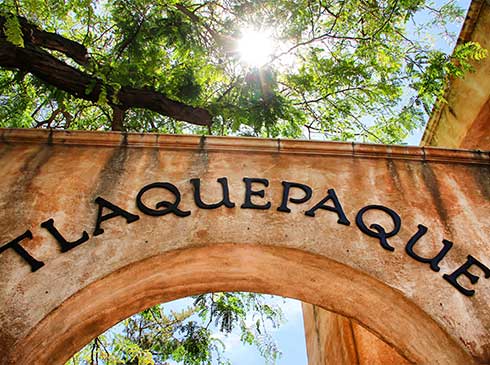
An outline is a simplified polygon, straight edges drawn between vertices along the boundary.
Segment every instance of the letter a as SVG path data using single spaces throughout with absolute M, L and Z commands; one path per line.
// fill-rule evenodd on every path
M 115 205 L 100 197 L 97 197 L 95 201 L 99 206 L 96 224 L 93 234 L 95 236 L 102 234 L 105 231 L 100 226 L 102 222 L 118 216 L 123 216 L 128 224 L 138 220 L 139 216 L 132 214 L 125 210 Z M 113 211 L 105 215 L 102 215 L 104 207 Z

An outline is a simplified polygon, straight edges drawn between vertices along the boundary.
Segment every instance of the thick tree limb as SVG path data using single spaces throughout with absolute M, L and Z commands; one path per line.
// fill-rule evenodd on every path
M 18 47 L 1 38 L 0 39 L 0 67 L 19 70 L 30 73 L 45 82 L 76 97 L 93 102 L 97 102 L 103 89 L 105 89 L 109 103 L 122 109 L 137 108 L 144 108 L 175 119 L 185 121 L 197 125 L 212 125 L 211 114 L 203 108 L 196 108 L 171 99 L 156 91 L 123 86 L 119 91 L 114 90 L 111 86 L 103 84 L 101 80 L 91 76 L 59 60 L 43 50 L 26 45 L 25 48 Z
M 24 42 L 31 45 L 45 48 L 61 52 L 75 61 L 79 64 L 84 65 L 88 64 L 89 56 L 86 47 L 79 43 L 68 39 L 55 33 L 47 32 L 39 29 L 34 25 L 30 23 L 24 18 L 18 17 L 23 35 Z M 3 29 L 6 18 L 0 15 L 0 31 Z

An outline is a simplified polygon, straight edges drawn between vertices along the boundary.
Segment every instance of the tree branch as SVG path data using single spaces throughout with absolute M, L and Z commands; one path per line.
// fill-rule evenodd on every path
M 310 100 L 305 99 L 301 102 L 296 102 L 292 104 L 294 105 L 302 105 L 319 102 L 333 95 L 344 93 L 349 91 L 353 91 L 355 90 L 360 91 L 364 91 L 367 93 L 370 87 L 374 87 L 377 85 L 366 85 L 362 86 L 357 86 L 347 87 L 343 89 L 336 90 L 334 91 L 318 97 L 314 99 L 308 99 Z
M 43 121 L 37 122 L 35 128 L 38 128 L 44 125 L 47 125 L 48 128 L 51 128 L 51 124 L 62 111 L 59 109 L 55 109 L 57 110 L 54 110 L 48 119 Z
M 122 131 L 123 129 L 124 118 L 125 114 L 125 110 L 117 106 L 113 106 L 112 111 L 113 109 L 113 113 L 111 123 L 111 129 L 114 131 Z
M 223 35 L 213 29 L 199 18 L 195 13 L 191 11 L 181 4 L 175 4 L 176 9 L 177 9 L 190 19 L 194 24 L 201 25 L 219 46 L 221 46 L 228 52 L 232 52 L 235 47 L 236 39 L 227 35 Z
M 349 40 L 362 42 L 367 41 L 373 40 L 377 35 L 383 31 L 386 26 L 390 21 L 396 9 L 398 4 L 398 0 L 396 0 L 393 5 L 390 12 L 387 17 L 383 17 L 384 20 L 380 27 L 375 30 L 372 35 L 359 37 L 357 36 L 348 36 L 350 35 L 343 36 L 336 34 L 331 33 L 337 22 L 338 17 L 343 8 L 343 3 L 341 9 L 338 14 L 338 15 L 332 14 L 335 18 L 334 22 L 332 26 L 329 31 L 320 35 L 309 39 L 304 41 L 299 42 L 291 47 L 287 50 L 276 55 L 269 62 L 269 64 L 281 57 L 292 52 L 294 50 L 300 47 L 319 41 L 329 38 L 339 40 Z
M 116 60 L 117 60 L 121 57 L 123 53 L 136 38 L 142 27 L 146 19 L 145 20 L 146 13 L 145 13 L 138 23 L 134 32 L 127 38 L 124 41 L 119 48 L 119 49 L 116 56 Z
M 31 45 L 61 52 L 72 59 L 79 64 L 83 65 L 87 65 L 89 58 L 87 48 L 79 43 L 68 39 L 55 33 L 47 32 L 39 29 L 34 25 L 30 23 L 23 17 L 18 17 L 23 35 L 24 42 Z M 0 15 L 0 36 L 3 36 L 3 30 L 6 18 Z
M 102 91 L 105 89 L 108 101 L 111 106 L 116 105 L 122 109 L 137 108 L 144 108 L 175 119 L 185 121 L 197 125 L 212 125 L 211 114 L 206 109 L 195 107 L 173 100 L 154 90 L 142 89 L 124 86 L 118 91 L 109 85 L 105 85 L 100 79 L 91 76 L 59 60 L 45 51 L 28 46 L 24 48 L 18 47 L 0 38 L 0 66 L 10 69 L 16 69 L 30 73 L 45 82 L 78 98 L 94 102 L 98 101 Z

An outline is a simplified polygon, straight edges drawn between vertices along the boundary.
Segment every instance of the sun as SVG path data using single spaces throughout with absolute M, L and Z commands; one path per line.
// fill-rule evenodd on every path
M 270 58 L 274 50 L 274 44 L 271 31 L 262 29 L 258 30 L 247 28 L 241 31 L 242 36 L 238 41 L 237 48 L 240 58 L 245 63 L 254 67 L 261 67 L 271 60 Z

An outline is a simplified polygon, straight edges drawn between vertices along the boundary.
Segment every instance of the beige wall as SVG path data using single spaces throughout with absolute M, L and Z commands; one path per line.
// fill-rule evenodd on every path
M 469 254 L 490 266 L 490 227 L 489 154 L 426 148 L 256 139 L 25 130 L 0 130 L 0 229 L 1 247 L 29 229 L 34 238 L 22 240 L 22 248 L 45 265 L 35 271 L 13 248 L 0 252 L 0 364 L 54 364 L 61 363 L 89 340 L 122 319 L 153 304 L 203 292 L 216 291 L 256 291 L 293 297 L 351 319 L 394 348 L 405 359 L 419 364 L 465 364 L 490 362 L 490 282 L 474 264 L 469 270 L 481 279 L 473 285 L 462 275 L 458 279 L 462 286 L 476 290 L 473 296 L 464 295 L 443 278 L 464 264 Z M 172 182 L 182 193 L 181 210 L 192 212 L 188 217 L 147 215 L 135 202 L 143 187 L 156 182 Z M 372 204 L 392 208 L 401 218 L 400 232 L 387 240 L 395 251 L 383 249 L 378 239 L 360 231 L 355 217 L 362 208 Z M 431 257 L 441 249 L 443 238 L 455 243 L 436 271 L 406 255 L 405 245 L 421 223 L 429 229 L 415 250 L 420 256 Z M 201 209 L 196 204 L 190 179 L 201 178 L 204 202 L 219 202 L 222 193 L 216 179 L 227 176 L 233 208 Z M 301 204 L 289 203 L 290 213 L 277 210 L 283 198 L 283 181 L 303 183 L 312 188 L 312 198 Z M 94 235 L 100 197 L 139 217 L 130 223 L 120 215 L 101 222 L 104 234 Z M 338 213 L 319 208 L 313 217 L 304 214 L 325 197 L 328 189 L 334 189 L 350 225 L 340 224 Z M 272 203 L 269 209 L 242 209 L 245 199 L 244 177 L 268 178 L 269 186 L 253 183 L 253 191 L 264 190 L 264 196 L 252 196 L 253 204 Z M 67 241 L 76 241 L 87 231 L 87 241 L 63 253 L 58 239 L 40 224 L 51 219 Z M 365 214 L 366 226 L 376 223 L 390 231 L 394 222 L 385 213 L 375 209 Z M 175 199 L 170 192 L 156 189 L 145 193 L 143 203 L 154 208 L 159 201 Z M 300 200 L 305 194 L 294 188 L 290 196 Z M 104 217 L 112 211 L 104 208 L 100 216 Z M 332 208 L 332 199 L 324 204 Z
M 474 62 L 475 72 L 468 73 L 463 79 L 452 79 L 445 96 L 447 103 L 441 103 L 434 111 L 425 131 L 421 144 L 429 146 L 483 150 L 490 150 L 490 57 L 480 62 Z M 341 346 L 337 342 L 343 339 L 352 337 L 350 326 L 332 326 L 331 323 L 350 323 L 349 319 L 339 317 L 318 307 L 314 308 L 315 317 L 311 316 L 314 309 L 306 304 L 304 316 L 307 346 L 310 365 L 327 364 L 358 364 L 359 359 L 352 357 L 352 347 Z M 468 41 L 475 41 L 480 43 L 483 48 L 490 49 L 490 5 L 484 1 L 473 0 L 469 12 L 458 41 L 458 45 Z M 368 335 L 370 342 L 354 342 L 358 354 L 363 351 L 373 357 L 382 352 L 386 355 L 395 353 L 385 343 L 373 335 Z M 388 358 L 383 359 L 379 358 L 369 359 L 365 364 L 403 364 L 402 360 Z M 343 348 L 343 352 L 339 354 L 338 350 Z M 314 327 L 318 331 L 311 331 Z M 369 333 L 364 328 L 364 333 Z M 343 360 L 342 356 L 348 357 Z
M 303 303 L 302 305 L 304 318 L 306 342 L 309 364 L 360 365 L 386 364 L 395 365 L 407 365 L 411 363 L 403 357 L 394 349 L 372 333 L 360 325 L 355 321 L 346 317 L 333 313 L 311 304 Z
M 467 73 L 464 78 L 451 80 L 445 97 L 448 103 L 441 103 L 439 108 L 435 110 L 427 126 L 422 141 L 422 145 L 455 148 L 490 150 L 490 135 L 489 131 L 490 117 L 490 55 L 484 61 L 474 62 L 475 72 Z M 490 5 L 485 0 L 473 0 L 458 43 L 463 43 L 469 41 L 479 42 L 486 50 L 490 49 Z

